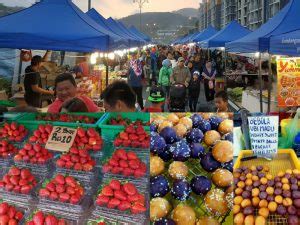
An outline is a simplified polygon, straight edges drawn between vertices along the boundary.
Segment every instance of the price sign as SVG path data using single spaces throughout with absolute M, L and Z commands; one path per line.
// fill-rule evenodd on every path
M 273 154 L 276 154 L 278 150 L 278 132 L 279 118 L 276 116 L 267 116 L 265 117 L 250 117 L 248 118 L 249 126 L 249 132 L 251 143 L 252 149 L 254 152 L 254 154 L 264 156 L 269 156 Z
M 77 133 L 77 129 L 69 128 L 68 127 L 54 126 L 52 131 L 50 135 L 46 144 L 46 149 L 50 149 L 51 150 L 65 152 L 69 151 L 69 150 L 73 144 L 74 141 Z

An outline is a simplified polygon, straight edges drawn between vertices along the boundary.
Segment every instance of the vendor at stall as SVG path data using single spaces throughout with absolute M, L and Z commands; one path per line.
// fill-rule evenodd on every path
M 37 55 L 33 57 L 31 61 L 31 65 L 26 68 L 25 71 L 24 85 L 25 91 L 25 100 L 28 105 L 34 107 L 40 108 L 42 105 L 41 106 L 41 101 L 42 95 L 54 95 L 54 92 L 51 90 L 46 90 L 42 88 L 42 83 L 41 79 L 40 70 L 42 63 L 46 61 L 51 51 L 47 51 L 43 58 L 42 57 Z
M 86 106 L 88 110 L 88 112 L 97 112 L 100 110 L 99 109 L 89 97 L 85 96 L 77 96 L 77 86 L 74 78 L 72 74 L 68 73 L 64 73 L 59 75 L 58 75 L 55 80 L 55 90 L 56 100 L 49 106 L 48 111 L 50 113 L 58 113 L 61 111 L 63 104 L 73 98 L 78 98 L 85 103 Z

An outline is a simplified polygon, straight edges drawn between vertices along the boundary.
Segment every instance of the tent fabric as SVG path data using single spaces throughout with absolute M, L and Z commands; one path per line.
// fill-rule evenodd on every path
M 280 35 L 272 36 L 270 39 L 270 48 L 269 52 L 272 54 L 279 55 L 298 56 L 300 55 L 300 29 Z
M 134 33 L 125 26 L 122 22 L 116 21 L 116 23 L 118 23 L 120 27 L 124 30 L 129 34 L 134 37 L 138 40 L 139 40 L 144 43 L 146 42 L 143 38 L 138 35 Z
M 294 31 L 300 28 L 300 23 L 299 25 L 300 17 L 299 11 L 300 7 L 300 0 L 291 0 L 285 7 L 266 23 L 256 30 L 248 35 L 242 38 L 232 42 L 226 44 L 226 50 L 230 52 L 252 53 L 257 52 L 269 52 L 270 48 L 270 38 L 274 36 L 280 35 L 292 31 Z M 276 47 L 281 49 L 279 54 L 285 54 L 285 45 L 279 44 L 281 45 Z
M 70 0 L 42 0 L 41 2 L 37 3 L 30 7 L 13 14 L 8 15 L 0 18 L 0 48 L 27 49 L 52 50 L 84 52 L 107 51 L 119 47 L 122 40 L 119 36 L 117 36 L 103 28 L 86 15 Z
M 129 26 L 129 30 L 130 30 L 135 33 L 140 35 L 140 36 L 144 38 L 145 41 L 150 42 L 151 40 L 151 38 L 142 32 L 138 30 L 135 26 L 131 26 L 130 28 Z
M 201 47 L 204 48 L 212 48 L 225 47 L 225 43 L 227 43 L 241 38 L 250 33 L 252 32 L 248 29 L 242 26 L 235 20 L 234 20 L 213 36 L 210 38 L 201 42 Z
M 192 40 L 194 42 L 200 42 L 209 38 L 216 34 L 218 31 L 214 28 L 211 26 L 210 26 L 204 30 L 196 35 Z

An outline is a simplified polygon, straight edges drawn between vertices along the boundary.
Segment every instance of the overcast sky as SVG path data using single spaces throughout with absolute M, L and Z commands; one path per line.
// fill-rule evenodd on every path
M 133 0 L 92 0 L 92 6 L 98 10 L 104 17 L 109 17 L 120 18 L 138 12 L 138 4 L 133 4 Z M 149 2 L 144 5 L 143 11 L 152 12 L 164 12 L 177 10 L 183 8 L 198 8 L 200 0 L 149 0 Z M 28 7 L 33 4 L 36 0 L 0 0 L 0 3 L 4 3 L 5 5 L 12 6 L 19 6 Z M 88 0 L 74 0 L 72 1 L 84 11 L 87 11 L 87 4 Z

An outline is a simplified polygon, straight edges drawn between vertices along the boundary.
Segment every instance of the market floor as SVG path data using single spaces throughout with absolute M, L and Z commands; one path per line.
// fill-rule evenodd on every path
M 210 103 L 207 102 L 205 96 L 204 90 L 204 86 L 205 85 L 201 84 L 201 89 L 198 101 L 198 105 L 197 106 L 198 112 L 213 112 L 214 110 L 214 104 Z M 144 104 L 147 108 L 148 107 L 150 106 L 150 102 L 147 100 L 149 95 L 149 91 L 147 91 L 147 88 L 144 88 L 143 90 L 143 94 Z M 186 112 L 189 112 L 190 110 L 188 104 L 188 99 L 186 102 Z M 166 103 L 165 105 L 165 112 L 167 112 L 169 111 Z

